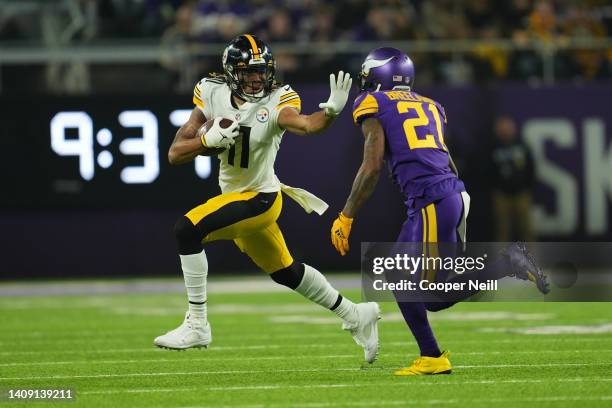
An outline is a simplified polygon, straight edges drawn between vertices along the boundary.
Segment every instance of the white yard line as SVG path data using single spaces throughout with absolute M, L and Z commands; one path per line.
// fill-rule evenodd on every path
M 67 365 L 84 364 L 88 365 L 95 364 L 130 364 L 153 363 L 182 363 L 187 362 L 183 359 L 171 358 L 161 358 L 157 359 L 134 359 L 126 360 L 122 359 L 106 360 L 77 360 L 55 361 L 20 362 L 6 363 L 0 363 L 0 367 L 37 366 Z M 359 356 L 353 352 L 352 354 L 322 355 L 292 355 L 270 356 L 230 357 L 213 357 L 209 356 L 201 358 L 189 358 L 188 362 L 206 361 L 211 362 L 238 361 L 281 360 L 293 360 L 330 359 L 340 359 L 342 358 L 353 359 Z M 473 355 L 486 355 L 519 354 L 523 355 L 560 354 L 567 353 L 571 354 L 596 353 L 612 353 L 612 349 L 583 349 L 557 350 L 546 350 L 536 351 L 530 350 L 514 351 L 510 353 L 498 351 L 480 352 L 462 352 L 457 354 L 462 356 Z M 403 356 L 408 357 L 406 353 L 384 353 L 385 357 L 394 357 Z
M 242 346 L 212 346 L 206 351 L 249 350 L 289 348 L 295 349 L 300 348 L 331 348 L 338 347 L 338 344 L 333 343 L 329 344 L 304 344 L 296 343 L 280 345 L 269 344 Z M 487 340 L 487 344 L 520 344 L 524 343 L 533 344 L 555 344 L 567 342 L 576 343 L 576 337 L 566 338 L 557 338 L 553 339 L 549 338 L 532 337 L 528 338 L 521 337 L 510 339 L 493 339 Z M 132 348 L 90 349 L 86 349 L 87 353 L 97 353 L 101 354 L 110 353 L 157 352 L 164 352 L 151 346 L 144 348 Z M 70 354 L 75 353 L 75 350 L 52 350 L 51 349 L 34 351 L 24 350 L 6 351 L 0 352 L 0 356 L 51 354 Z M 483 344 L 483 339 L 475 339 L 473 340 L 445 340 L 444 344 L 450 347 L 463 344 Z M 612 339 L 608 336 L 595 335 L 599 337 L 581 337 L 579 342 L 607 342 L 612 343 Z M 412 342 L 407 336 L 405 341 L 399 341 L 389 342 L 382 340 L 383 346 L 412 346 Z
M 319 359 L 342 358 L 355 358 L 359 356 L 358 354 L 345 354 L 339 355 L 289 356 L 266 356 L 244 357 L 228 357 L 212 358 L 208 357 L 202 358 L 191 358 L 187 361 L 183 359 L 170 358 L 131 360 L 101 360 L 59 361 L 20 363 L 1 363 L 0 367 L 25 366 L 63 365 L 84 364 L 121 364 L 158 363 L 178 363 L 204 361 L 213 362 L 235 361 L 281 360 L 298 360 Z
M 185 288 L 182 279 L 133 279 L 125 281 L 100 281 L 88 282 L 76 281 L 26 282 L 4 283 L 0 284 L 0 296 L 46 296 L 128 294 L 151 293 L 159 294 L 178 293 L 184 294 Z M 286 287 L 276 284 L 268 277 L 263 274 L 255 275 L 244 275 L 239 279 L 232 279 L 214 278 L 209 281 L 208 286 L 210 293 L 266 293 L 291 292 Z M 361 284 L 361 278 L 359 273 L 353 274 L 334 274 L 326 275 L 329 281 L 338 289 L 359 289 Z
M 356 406 L 363 406 L 370 407 L 395 405 L 400 406 L 428 405 L 462 404 L 465 406 L 475 403 L 486 403 L 525 402 L 529 403 L 536 402 L 597 401 L 608 401 L 612 400 L 612 395 L 598 396 L 570 396 L 539 397 L 521 398 L 490 398 L 460 399 L 456 398 L 442 399 L 419 399 L 411 396 L 405 400 L 387 400 L 383 399 L 354 401 L 344 401 L 301 403 L 292 403 L 291 406 L 295 408 L 318 408 L 347 406 L 351 407 Z M 271 404 L 267 403 L 264 405 L 234 405 L 228 406 L 224 405 L 216 406 L 207 405 L 193 406 L 185 406 L 179 408 L 209 408 L 213 407 L 220 408 L 249 408 L 272 407 L 286 407 L 286 404 Z
M 322 384 L 300 385 L 291 385 L 280 384 L 276 385 L 245 386 L 225 387 L 219 387 L 193 388 L 159 388 L 115 390 L 86 391 L 78 393 L 81 395 L 93 395 L 100 394 L 104 395 L 108 394 L 129 393 L 141 393 L 164 392 L 194 391 L 199 390 L 217 391 L 240 390 L 263 390 L 280 389 L 303 388 L 341 388 L 354 387 L 354 384 Z
M 365 407 L 373 406 L 396 405 L 400 406 L 413 405 L 428 405 L 461 404 L 465 406 L 475 403 L 485 403 L 489 404 L 493 403 L 516 402 L 553 402 L 576 401 L 608 401 L 612 400 L 612 395 L 604 396 L 566 396 L 544 397 L 522 398 L 486 398 L 464 399 L 451 398 L 447 399 L 419 399 L 412 396 L 408 399 L 404 400 L 384 400 L 356 401 L 344 402 L 340 401 L 315 403 L 302 403 L 292 404 L 292 407 L 299 408 L 318 408 L 342 406 L 367 406 Z M 266 407 L 281 407 L 286 406 L 283 404 L 266 404 Z M 249 408 L 250 406 L 233 405 L 236 408 Z M 187 407 L 190 408 L 206 408 L 202 406 L 197 407 Z
M 245 374 L 291 372 L 320 372 L 343 371 L 362 371 L 362 368 L 323 368 L 301 369 L 279 369 L 257 370 L 228 370 L 206 371 L 172 372 L 144 372 L 113 374 L 68 375 L 35 376 L 25 377 L 0 377 L 0 380 L 37 380 L 72 379 L 117 378 L 150 377 L 202 375 L 224 375 Z M 455 368 L 477 368 L 481 369 L 486 368 L 511 368 L 524 367 L 528 368 L 543 367 L 577 367 L 608 366 L 612 365 L 612 363 L 603 362 L 601 363 L 558 363 L 536 364 L 505 364 L 483 365 L 461 365 L 453 367 Z M 388 368 L 380 367 L 374 367 L 367 370 L 385 370 Z
M 116 336 L 120 340 L 126 336 L 133 338 L 154 337 L 164 332 L 160 331 L 156 332 L 149 329 L 129 330 L 110 330 L 112 331 L 101 330 L 89 333 L 85 333 L 57 327 L 57 331 L 34 333 L 18 333 L 14 332 L 10 335 L 0 336 L 0 346 L 9 347 L 17 343 L 21 345 L 30 344 L 34 345 L 39 344 L 47 344 L 55 342 L 70 343 L 107 343 L 112 341 Z M 312 338 L 316 339 L 327 338 L 335 338 L 347 335 L 334 327 L 334 329 L 327 330 L 323 332 L 311 331 L 304 333 L 300 333 L 296 329 L 289 332 L 271 331 L 260 331 L 258 335 L 249 334 L 248 339 L 250 341 L 272 340 L 278 337 L 285 339 L 305 339 Z M 445 326 L 443 330 L 450 338 L 455 333 L 474 333 L 472 327 L 449 327 Z M 409 332 L 397 331 L 395 332 L 385 333 L 385 338 L 388 339 L 408 338 Z M 227 339 L 234 337 L 236 338 L 240 335 L 233 334 L 223 336 Z M 510 333 L 505 327 L 499 332 Z M 589 334 L 606 334 L 604 333 L 586 333 Z
M 105 337 L 99 341 L 107 341 L 114 336 L 153 336 L 154 331 L 149 328 L 133 329 L 128 328 L 108 330 L 104 329 L 80 331 L 81 330 L 69 330 L 61 327 L 57 327 L 51 331 L 26 331 L 22 333 L 13 332 L 9 334 L 0 335 L 0 343 L 9 344 L 18 337 L 21 344 L 23 341 L 36 343 L 43 341 L 47 342 L 51 341 L 61 341 L 87 338 L 87 342 L 92 341 L 88 337 L 99 338 L 103 335 Z M 262 331 L 257 335 L 249 334 L 248 340 L 265 340 L 279 336 L 286 338 L 312 338 L 333 337 L 342 336 L 342 332 L 338 330 L 311 331 L 303 333 L 293 329 L 285 331 L 276 330 L 268 331 Z M 463 326 L 459 327 L 452 327 L 444 326 L 444 332 L 465 332 L 473 328 Z M 408 332 L 398 331 L 384 334 L 386 338 L 406 337 Z M 336 318 L 336 323 L 340 322 Z
M 537 379 L 533 378 L 509 380 L 457 381 L 426 381 L 425 378 L 416 381 L 404 381 L 384 382 L 350 383 L 293 385 L 289 384 L 271 384 L 248 386 L 234 386 L 222 387 L 218 386 L 206 387 L 159 388 L 133 389 L 120 389 L 78 392 L 83 395 L 134 393 L 174 392 L 187 391 L 236 391 L 251 390 L 294 389 L 329 388 L 344 388 L 398 386 L 441 385 L 493 384 L 500 383 L 514 384 L 521 383 L 551 383 L 550 379 Z M 581 377 L 576 378 L 558 379 L 557 382 L 611 382 L 612 378 L 600 378 L 596 379 Z M 501 397 L 499 401 L 505 401 Z M 535 397 L 529 399 L 532 401 Z
M 120 378 L 143 377 L 185 376 L 196 375 L 218 375 L 229 374 L 227 375 L 240 374 L 273 373 L 278 372 L 318 372 L 341 371 L 359 371 L 361 368 L 344 368 L 324 369 L 315 368 L 311 369 L 280 369 L 258 370 L 229 370 L 207 371 L 172 372 L 145 372 L 135 373 L 113 374 L 70 375 L 41 376 L 23 377 L 0 377 L 0 380 L 22 380 L 55 379 L 80 379 L 103 378 Z

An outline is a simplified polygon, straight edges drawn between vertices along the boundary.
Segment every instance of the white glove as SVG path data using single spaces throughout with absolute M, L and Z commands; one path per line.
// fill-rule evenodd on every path
M 324 109 L 327 116 L 337 116 L 343 109 L 348 99 L 348 95 L 352 84 L 352 79 L 349 73 L 346 73 L 339 71 L 337 81 L 334 74 L 330 74 L 330 86 L 331 92 L 327 102 L 319 104 L 319 108 Z
M 213 148 L 228 148 L 235 143 L 234 138 L 238 136 L 239 132 L 239 125 L 237 121 L 232 121 L 232 125 L 227 128 L 223 128 L 219 125 L 223 117 L 216 117 L 212 126 L 203 136 L 203 140 L 205 143 L 206 147 Z

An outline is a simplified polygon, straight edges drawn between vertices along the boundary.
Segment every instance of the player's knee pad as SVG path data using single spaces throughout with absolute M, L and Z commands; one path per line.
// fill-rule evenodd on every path
M 304 274 L 304 270 L 305 268 L 303 263 L 294 261 L 291 265 L 283 269 L 277 271 L 270 274 L 270 277 L 277 283 L 288 287 L 293 290 L 294 290 L 299 286 L 302 281 Z
M 183 255 L 198 253 L 202 251 L 202 246 L 201 242 L 202 238 L 200 233 L 188 218 L 183 216 L 176 223 L 174 227 L 174 233 L 177 241 L 179 253 Z

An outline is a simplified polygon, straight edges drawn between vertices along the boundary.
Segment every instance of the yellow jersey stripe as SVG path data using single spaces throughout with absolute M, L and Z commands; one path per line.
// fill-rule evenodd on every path
M 276 109 L 280 111 L 281 110 L 286 107 L 294 107 L 298 109 L 299 110 L 301 110 L 301 104 L 298 100 L 298 102 L 285 104 L 277 106 Z
M 373 107 L 369 108 L 362 108 L 358 110 L 356 110 L 353 114 L 353 116 L 357 117 L 361 115 L 364 112 L 369 112 L 367 113 L 374 112 L 374 113 L 378 112 L 378 109 Z
M 299 98 L 295 98 L 288 101 L 282 103 L 276 106 L 276 109 L 279 110 L 283 108 L 288 106 L 295 107 L 299 110 L 301 110 L 301 101 Z
M 199 97 L 201 97 L 201 93 L 200 91 L 197 87 L 197 85 L 194 89 L 194 93 Z
M 376 98 L 369 94 L 368 94 L 353 111 L 353 118 L 355 123 L 357 123 L 357 119 L 361 116 L 365 114 L 369 114 L 378 112 L 379 107 Z
M 358 118 L 364 115 L 369 114 L 377 113 L 378 111 L 378 109 L 374 108 L 369 108 L 367 109 L 363 109 L 358 112 L 354 112 L 353 117 L 353 118 L 356 124 Z
M 246 37 L 250 44 L 253 52 L 253 55 L 254 57 L 259 56 L 259 51 L 255 41 L 251 34 L 248 34 L 243 35 Z
M 298 95 L 297 92 L 291 92 L 289 93 L 288 93 L 280 97 L 280 101 L 282 101 L 292 96 L 296 96 Z
M 194 95 L 193 98 L 193 103 L 199 107 L 199 108 L 203 109 L 204 107 L 204 103 Z
M 355 112 L 363 108 L 374 108 L 379 109 L 377 101 L 375 97 L 369 94 L 362 100 L 362 102 L 355 108 Z
M 302 109 L 302 103 L 299 101 L 294 101 L 286 103 L 281 103 L 280 105 L 276 106 L 276 109 L 279 110 L 285 107 L 286 106 L 293 106 L 299 109 Z
M 280 102 L 279 103 L 279 104 L 283 104 L 289 101 L 295 100 L 296 99 L 300 99 L 300 98 L 297 94 Z

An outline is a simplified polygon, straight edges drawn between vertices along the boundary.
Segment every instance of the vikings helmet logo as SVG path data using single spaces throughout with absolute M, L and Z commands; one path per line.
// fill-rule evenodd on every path
M 380 67 L 386 64 L 391 61 L 394 57 L 395 56 L 393 56 L 383 60 L 379 60 L 369 59 L 365 61 L 362 65 L 362 71 L 361 73 L 363 77 L 367 77 L 369 75 L 370 69 Z

